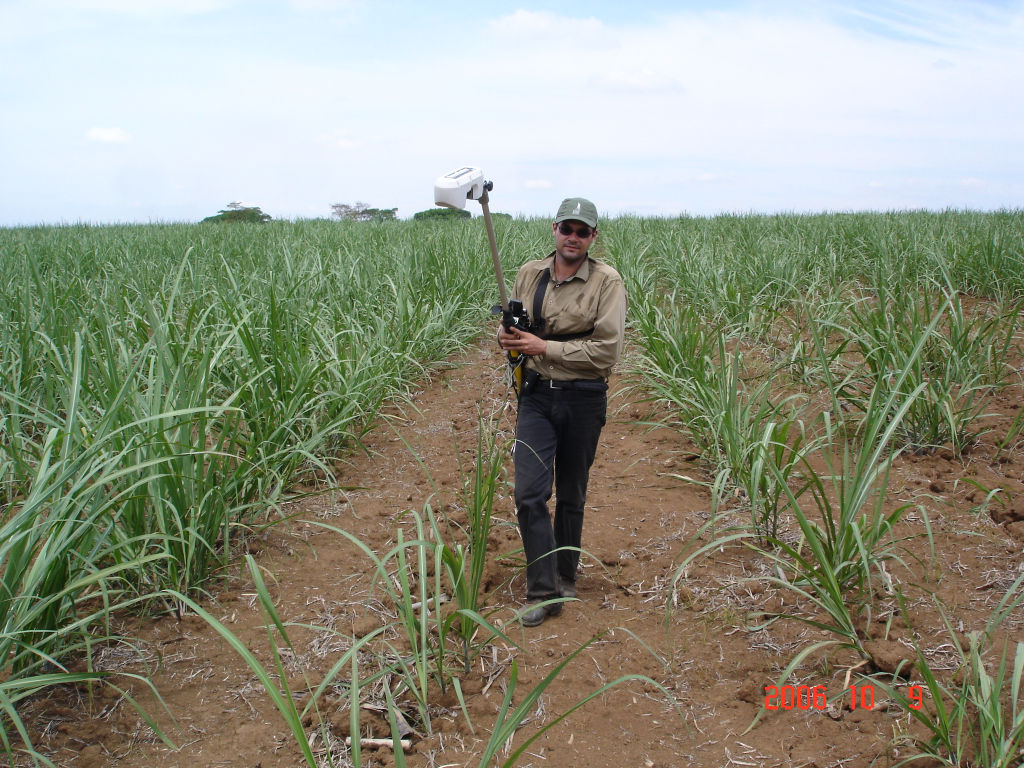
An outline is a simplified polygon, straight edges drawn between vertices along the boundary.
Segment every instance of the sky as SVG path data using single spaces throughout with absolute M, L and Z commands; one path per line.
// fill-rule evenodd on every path
M 434 180 L 459 166 L 478 166 L 493 183 L 490 210 L 525 216 L 551 216 L 565 196 L 593 199 L 602 215 L 657 216 L 858 211 L 1024 209 L 1024 0 L 866 0 L 862 2 L 791 0 L 521 2 L 348 0 L 0 0 L 0 225 L 197 221 L 236 202 L 257 206 L 276 219 L 327 218 L 335 202 L 396 209 L 401 219 L 433 207 Z

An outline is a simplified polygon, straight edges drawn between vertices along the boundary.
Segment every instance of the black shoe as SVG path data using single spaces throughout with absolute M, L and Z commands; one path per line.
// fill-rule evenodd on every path
M 558 582 L 560 594 L 563 598 L 570 598 L 574 599 L 577 598 L 576 584 L 575 581 L 568 580 L 561 577 L 560 576 Z
M 540 625 L 550 616 L 556 616 L 560 614 L 562 610 L 561 603 L 542 604 L 538 601 L 531 601 L 528 605 L 529 609 L 524 612 L 520 617 L 523 627 L 532 627 Z

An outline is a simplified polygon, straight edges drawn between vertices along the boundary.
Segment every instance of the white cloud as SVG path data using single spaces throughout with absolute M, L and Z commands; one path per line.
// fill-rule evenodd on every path
M 123 144 L 127 143 L 131 140 L 131 136 L 123 129 L 119 127 L 107 127 L 93 126 L 87 133 L 85 138 L 89 141 L 104 144 Z
M 524 182 L 523 186 L 528 189 L 549 189 L 553 187 L 552 181 L 545 179 L 531 179 Z
M 493 30 L 518 36 L 529 35 L 541 35 L 545 37 L 552 33 L 575 39 L 603 30 L 602 22 L 592 17 L 584 19 L 562 17 L 547 11 L 530 11 L 519 9 L 513 13 L 492 21 L 490 26 Z
M 333 149 L 348 150 L 352 150 L 357 148 L 359 144 L 344 133 L 340 132 L 330 132 L 320 134 L 317 138 L 319 142 Z
M 616 69 L 610 72 L 598 72 L 590 78 L 590 86 L 602 91 L 627 93 L 632 91 L 639 92 L 674 91 L 682 92 L 685 88 L 682 77 L 643 66 L 636 69 Z

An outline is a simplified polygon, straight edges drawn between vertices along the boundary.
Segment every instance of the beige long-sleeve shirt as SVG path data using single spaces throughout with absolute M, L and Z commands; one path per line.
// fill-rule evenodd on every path
M 565 341 L 548 340 L 545 355 L 528 357 L 526 364 L 529 369 L 537 370 L 543 378 L 561 381 L 577 379 L 608 378 L 623 349 L 627 298 L 622 279 L 614 267 L 588 257 L 575 274 L 563 283 L 556 283 L 552 275 L 546 289 L 541 314 L 546 322 L 545 337 L 581 332 L 593 328 L 593 333 L 587 337 Z M 547 257 L 524 264 L 517 273 L 511 297 L 521 300 L 532 319 L 535 293 L 545 270 L 554 269 L 553 253 Z

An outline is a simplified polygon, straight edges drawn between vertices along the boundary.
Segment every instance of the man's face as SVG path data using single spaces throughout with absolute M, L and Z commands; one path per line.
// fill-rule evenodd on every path
M 553 225 L 553 231 L 555 239 L 555 250 L 559 256 L 570 263 L 578 261 L 584 257 L 596 238 L 597 230 L 593 229 L 583 222 L 576 220 L 567 220 Z

